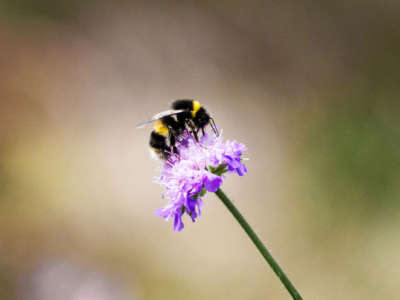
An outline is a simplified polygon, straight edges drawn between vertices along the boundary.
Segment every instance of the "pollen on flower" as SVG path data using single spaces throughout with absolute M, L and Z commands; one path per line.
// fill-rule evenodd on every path
M 236 141 L 223 141 L 222 136 L 206 135 L 202 136 L 197 142 L 190 133 L 186 132 L 178 138 L 177 145 L 178 154 L 172 154 L 164 163 L 161 170 L 161 175 L 154 180 L 165 189 L 165 194 L 169 201 L 166 206 L 157 210 L 156 214 L 168 220 L 174 219 L 174 231 L 181 231 L 184 226 L 182 218 L 185 213 L 191 218 L 193 222 L 200 216 L 203 205 L 202 199 L 206 192 L 216 192 L 221 185 L 227 172 L 236 173 L 241 176 L 248 172 L 242 161 L 241 155 L 246 151 L 246 146 Z

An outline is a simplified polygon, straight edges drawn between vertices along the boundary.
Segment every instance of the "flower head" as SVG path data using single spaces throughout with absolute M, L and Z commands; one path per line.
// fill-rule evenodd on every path
M 179 231 L 183 229 L 184 225 L 182 221 L 182 217 L 185 213 L 189 215 L 193 222 L 200 215 L 203 203 L 202 198 L 207 191 L 212 192 L 216 192 L 222 183 L 225 176 L 223 174 L 227 172 L 236 173 L 240 176 L 244 175 L 247 171 L 246 167 L 242 162 L 241 156 L 246 149 L 246 146 L 236 141 L 228 141 L 224 142 L 222 137 L 209 136 L 205 134 L 197 141 L 187 131 L 178 138 L 177 145 L 178 154 L 171 154 L 162 166 L 161 175 L 155 181 L 161 185 L 166 191 L 169 201 L 167 205 L 156 211 L 158 215 L 168 220 L 174 218 L 174 230 Z

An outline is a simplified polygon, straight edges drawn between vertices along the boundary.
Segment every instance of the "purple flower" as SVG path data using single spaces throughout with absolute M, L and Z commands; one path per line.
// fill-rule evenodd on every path
M 174 230 L 179 231 L 183 229 L 184 225 L 182 221 L 182 217 L 185 213 L 189 215 L 193 222 L 200 215 L 202 208 L 202 198 L 207 191 L 212 192 L 216 192 L 221 185 L 225 176 L 223 174 L 227 172 L 235 172 L 241 176 L 248 172 L 246 167 L 242 162 L 241 156 L 246 149 L 246 146 L 236 141 L 228 141 L 224 142 L 221 136 L 218 137 L 206 135 L 202 136 L 198 143 L 187 131 L 179 137 L 176 145 L 178 150 L 179 155 L 172 154 L 164 163 L 161 172 L 161 176 L 155 179 L 166 191 L 169 201 L 165 207 L 157 210 L 157 214 L 167 220 L 174 218 Z

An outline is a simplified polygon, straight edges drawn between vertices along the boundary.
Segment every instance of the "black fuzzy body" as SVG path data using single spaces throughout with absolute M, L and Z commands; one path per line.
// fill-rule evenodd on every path
M 168 156 L 170 152 L 170 147 L 167 142 L 167 137 L 158 133 L 154 131 L 152 131 L 150 137 L 150 139 L 149 144 L 153 151 L 162 159 L 166 159 Z
M 168 129 L 168 134 L 164 135 L 159 133 L 154 130 L 151 132 L 149 144 L 156 154 L 162 159 L 167 159 L 171 153 L 177 153 L 176 145 L 176 139 L 183 131 L 177 120 L 171 116 L 166 116 L 161 119 L 161 121 Z

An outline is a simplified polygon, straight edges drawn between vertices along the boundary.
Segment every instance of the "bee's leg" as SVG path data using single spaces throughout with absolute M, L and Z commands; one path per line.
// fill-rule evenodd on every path
M 213 118 L 210 118 L 210 124 L 212 128 L 212 129 L 217 137 L 219 136 L 219 133 L 214 120 Z
M 202 128 L 201 129 L 203 137 L 205 135 L 205 131 L 204 127 Z
M 171 150 L 171 154 L 172 153 L 178 154 L 178 151 L 176 145 L 176 139 L 174 134 L 171 128 L 169 128 L 169 145 Z
M 199 142 L 197 130 L 194 128 L 193 127 L 192 132 L 194 137 L 197 142 Z
M 187 124 L 190 129 L 190 131 L 193 136 L 198 143 L 199 139 L 198 141 L 198 135 L 194 124 L 193 124 L 191 120 L 187 120 Z

